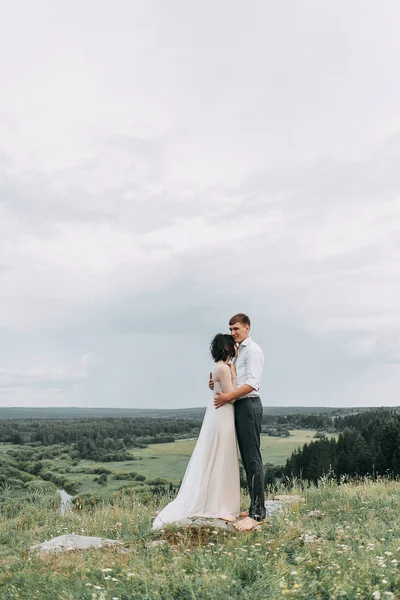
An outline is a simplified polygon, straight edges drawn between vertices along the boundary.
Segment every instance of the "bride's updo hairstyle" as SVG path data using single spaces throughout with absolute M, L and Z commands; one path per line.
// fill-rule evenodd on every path
M 212 340 L 210 345 L 210 349 L 212 357 L 215 362 L 221 361 L 225 361 L 229 358 L 233 358 L 235 355 L 235 343 L 233 338 L 231 335 L 218 333 Z

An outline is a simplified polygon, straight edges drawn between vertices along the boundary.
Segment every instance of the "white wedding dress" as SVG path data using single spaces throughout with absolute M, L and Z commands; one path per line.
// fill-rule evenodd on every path
M 153 523 L 152 529 L 160 529 L 169 524 L 176 524 L 190 517 L 224 518 L 228 516 L 238 517 L 240 508 L 240 487 L 238 453 L 234 420 L 234 408 L 232 404 L 227 403 L 217 410 L 213 403 L 215 394 L 222 391 L 227 392 L 232 391 L 233 386 L 229 367 L 223 363 L 217 363 L 213 373 L 214 393 L 207 408 L 199 436 L 177 496 L 158 514 Z

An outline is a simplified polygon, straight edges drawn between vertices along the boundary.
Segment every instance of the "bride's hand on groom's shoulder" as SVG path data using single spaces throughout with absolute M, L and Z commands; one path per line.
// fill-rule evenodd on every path
M 214 384 L 212 374 L 212 372 L 210 372 L 209 381 L 209 388 L 210 390 L 214 390 Z

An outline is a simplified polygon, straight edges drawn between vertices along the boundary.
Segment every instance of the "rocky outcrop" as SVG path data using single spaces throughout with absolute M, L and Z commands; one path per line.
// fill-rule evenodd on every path
M 117 540 L 99 538 L 99 537 L 84 536 L 73 534 L 69 534 L 56 537 L 37 545 L 31 547 L 30 552 L 38 552 L 43 554 L 50 553 L 57 553 L 65 551 L 78 550 L 85 550 L 93 548 L 99 548 L 122 544 L 123 543 Z

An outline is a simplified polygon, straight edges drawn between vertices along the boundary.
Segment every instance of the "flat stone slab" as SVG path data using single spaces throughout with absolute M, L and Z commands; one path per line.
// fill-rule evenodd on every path
M 210 528 L 228 531 L 235 531 L 234 527 L 232 522 L 228 522 L 221 519 L 208 518 L 196 517 L 191 518 L 187 518 L 173 524 L 176 527 L 185 527 L 189 528 L 210 527 Z
M 96 537 L 76 535 L 77 534 L 68 534 L 53 538 L 43 543 L 30 547 L 30 551 L 36 551 L 40 553 L 57 553 L 65 551 L 78 550 L 85 550 L 93 548 L 98 548 L 116 545 L 122 545 L 121 541 Z
M 236 522 L 228 522 L 220 519 L 197 517 L 190 518 L 186 518 L 174 523 L 174 527 L 198 528 L 203 527 L 207 527 L 224 531 L 237 531 L 233 524 Z M 279 496 L 274 499 L 265 501 L 266 515 L 267 517 L 272 516 L 276 513 L 281 512 L 286 505 L 294 504 L 302 500 L 299 496 Z
M 279 500 L 268 500 L 266 501 L 265 502 L 266 514 L 267 516 L 271 516 L 278 512 L 282 510 L 284 506 L 284 502 L 283 502 Z
M 274 500 L 277 501 L 281 502 L 285 505 L 290 505 L 302 503 L 305 503 L 305 498 L 299 495 L 289 495 L 281 494 L 283 495 L 278 495 L 274 496 Z

